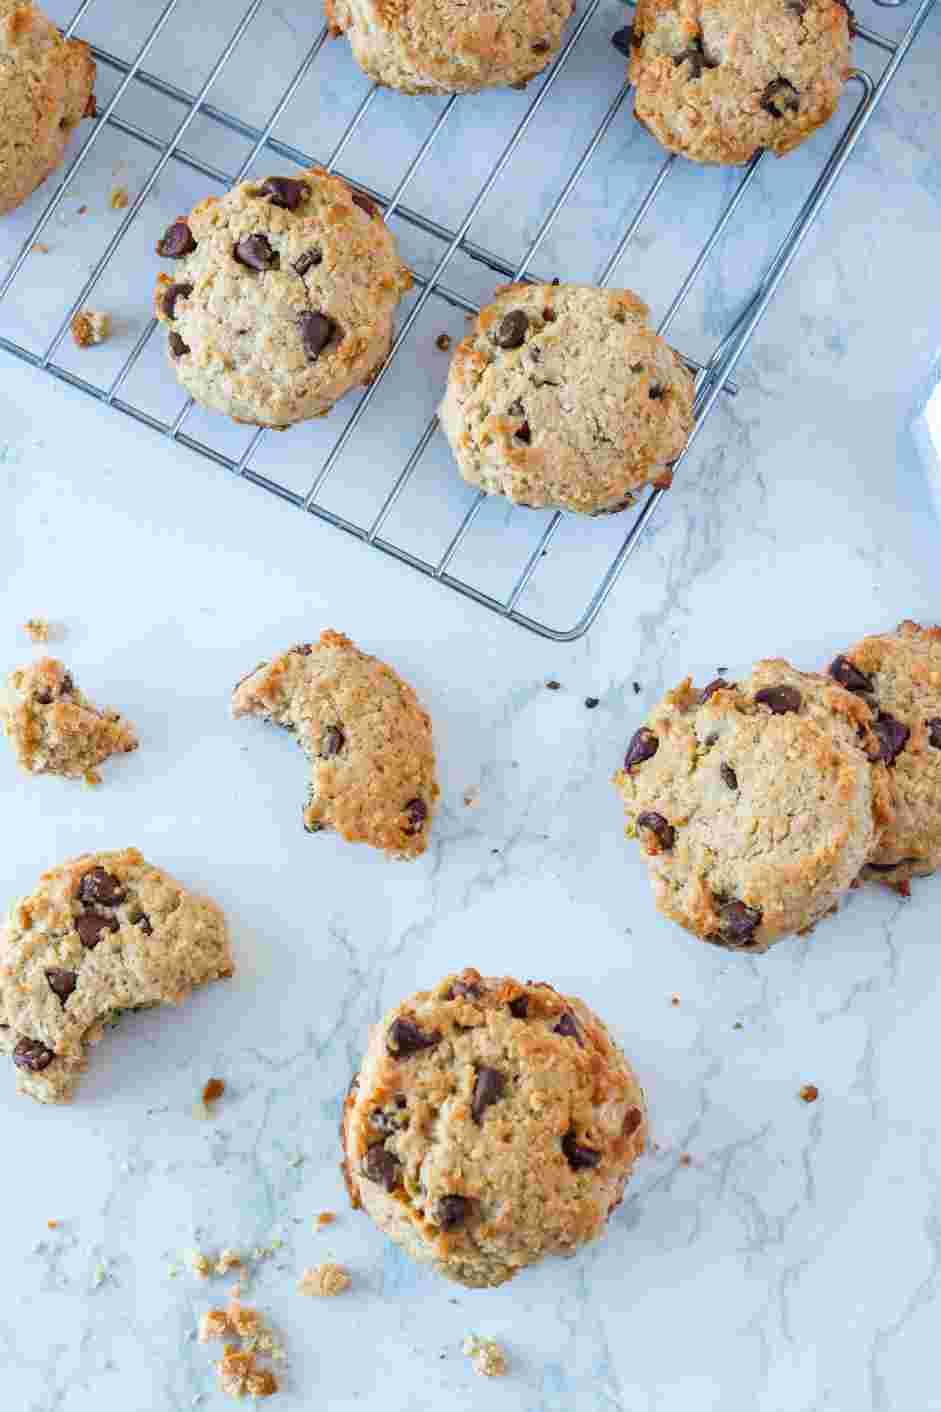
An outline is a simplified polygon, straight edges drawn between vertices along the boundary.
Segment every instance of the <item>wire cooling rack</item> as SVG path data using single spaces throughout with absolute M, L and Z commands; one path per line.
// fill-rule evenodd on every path
M 305 512 L 312 514 L 527 629 L 557 641 L 574 641 L 593 623 L 666 491 L 654 488 L 638 507 L 603 521 L 509 507 L 464 487 L 449 461 L 433 411 L 444 385 L 447 357 L 429 353 L 436 329 L 446 322 L 457 338 L 501 279 L 575 278 L 580 256 L 578 194 L 600 162 L 611 204 L 620 212 L 628 162 L 643 179 L 602 260 L 580 277 L 605 285 L 616 274 L 648 296 L 620 266 L 654 209 L 693 170 L 707 183 L 709 222 L 689 247 L 680 288 L 664 295 L 659 331 L 665 335 L 739 225 L 758 224 L 746 205 L 766 154 L 732 176 L 667 157 L 630 119 L 621 58 L 584 67 L 581 89 L 566 96 L 565 78 L 591 43 L 606 45 L 619 15 L 589 0 L 547 74 L 527 94 L 433 101 L 394 96 L 379 129 L 406 128 L 413 144 L 407 159 L 376 164 L 374 139 L 362 140 L 377 106 L 391 98 L 352 72 L 345 42 L 329 45 L 326 28 L 316 35 L 267 117 L 252 121 L 258 75 L 285 71 L 283 53 L 269 55 L 273 21 L 264 0 L 253 1 L 189 88 L 176 81 L 196 36 L 213 40 L 209 9 L 169 0 L 136 32 L 126 13 L 148 6 L 108 8 L 109 0 L 85 0 L 63 30 L 90 41 L 99 67 L 99 118 L 30 229 L 39 195 L 19 217 L 22 242 L 0 283 L 0 346 Z M 197 199 L 265 168 L 316 162 L 339 172 L 371 195 L 393 226 L 413 270 L 415 289 L 402 310 L 390 359 L 371 386 L 324 421 L 280 435 L 234 429 L 181 399 L 146 311 L 154 235 Z M 856 67 L 840 112 L 817 143 L 793 219 L 777 247 L 748 252 L 748 285 L 730 310 L 719 342 L 698 361 L 680 348 L 696 373 L 696 426 L 675 471 L 680 474 L 719 396 L 737 392 L 731 378 L 742 354 L 936 0 L 920 0 L 905 31 L 890 39 L 856 22 L 857 51 L 883 66 L 877 75 Z M 91 303 L 126 299 L 129 312 L 110 364 L 97 382 L 66 340 L 72 314 Z M 83 180 L 109 161 L 136 189 L 106 224 L 85 222 L 81 236 L 69 213 Z M 515 161 L 523 151 L 547 164 L 549 147 L 562 153 L 567 168 L 557 182 L 526 196 L 527 216 L 520 218 Z M 434 200 L 422 199 L 419 177 L 446 151 L 451 161 L 431 182 Z M 287 141 L 290 113 L 315 107 L 319 118 Z M 582 109 L 591 115 L 591 136 L 572 147 Z M 667 213 L 668 227 L 690 222 L 688 191 L 684 209 Z M 772 186 L 789 170 L 799 173 L 793 155 L 774 168 Z M 502 249 L 502 221 L 512 232 L 516 253 Z M 469 111 L 489 125 L 489 135 L 462 117 Z M 561 575 L 559 592 L 544 588 L 553 571 Z M 551 256 L 554 264 L 537 275 L 532 265 Z M 549 609 L 564 622 L 571 627 L 550 626 Z M 890 10 L 906 0 L 875 0 Z

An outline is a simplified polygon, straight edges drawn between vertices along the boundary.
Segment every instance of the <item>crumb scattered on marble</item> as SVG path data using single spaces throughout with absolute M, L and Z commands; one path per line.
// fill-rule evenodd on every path
M 561 688 L 561 684 L 558 680 L 550 679 L 545 684 L 547 689 L 553 691 L 557 691 Z
M 475 1335 L 469 1335 L 464 1340 L 462 1351 L 471 1359 L 478 1374 L 488 1377 L 504 1376 L 508 1369 L 508 1361 L 505 1353 L 501 1346 L 493 1340 L 483 1339 Z
M 83 779 L 83 783 L 90 788 L 98 787 L 102 782 L 102 775 L 96 770 L 90 769 L 85 772 Z
M 451 345 L 451 341 L 450 336 L 446 333 L 441 333 L 435 340 L 436 346 L 440 351 L 445 352 L 449 350 Z
M 52 631 L 50 623 L 46 619 L 37 617 L 26 620 L 23 626 L 33 643 L 45 643 L 49 641 Z
M 233 1342 L 226 1343 L 223 1358 L 215 1365 L 220 1389 L 232 1398 L 271 1396 L 278 1391 L 279 1383 L 273 1371 L 258 1364 L 259 1355 L 274 1361 L 285 1358 L 284 1349 L 259 1312 L 240 1303 L 240 1285 L 235 1285 L 228 1307 L 208 1310 L 201 1316 L 198 1327 L 198 1341 L 203 1343 L 233 1335 L 242 1340 L 242 1347 Z
M 232 1248 L 224 1248 L 215 1263 L 213 1270 L 216 1275 L 227 1275 L 232 1269 L 241 1268 L 243 1261 L 240 1252 Z
M 299 1293 L 306 1296 L 334 1297 L 348 1290 L 352 1283 L 351 1276 L 345 1268 L 337 1264 L 328 1262 L 316 1267 L 305 1268 L 297 1287 Z
M 189 1269 L 201 1279 L 208 1279 L 212 1269 L 212 1263 L 208 1256 L 198 1249 L 193 1248 L 187 1250 L 184 1254 L 184 1259 Z
M 126 186 L 115 186 L 112 190 L 110 196 L 110 205 L 113 210 L 125 209 L 129 204 L 129 193 Z
M 679 1158 L 679 1165 L 688 1168 L 692 1162 L 692 1156 L 687 1152 L 682 1152 Z
M 816 1101 L 819 1095 L 819 1089 L 813 1084 L 804 1084 L 799 1091 L 799 1097 L 806 1103 L 812 1103 Z
M 336 1213 L 331 1210 L 323 1210 L 314 1219 L 314 1226 L 318 1229 L 322 1229 L 327 1226 L 333 1224 L 337 1219 Z
M 227 1346 L 223 1357 L 216 1365 L 217 1379 L 220 1390 L 230 1398 L 240 1400 L 247 1395 L 252 1398 L 268 1397 L 277 1392 L 279 1385 L 273 1372 L 269 1369 L 260 1368 L 253 1353 L 238 1349 L 234 1346 Z
M 676 994 L 671 995 L 671 1005 L 675 1007 L 680 1005 L 680 997 Z
M 83 204 L 77 208 L 76 214 L 80 216 L 86 214 L 88 210 L 88 206 L 85 204 Z
M 479 807 L 481 801 L 479 791 L 477 787 L 473 787 L 465 791 L 463 798 L 464 805 L 467 807 Z
M 225 1092 L 225 1081 L 217 1078 L 210 1078 L 204 1087 L 202 1094 L 202 1102 L 208 1105 L 219 1099 Z
M 53 1219 L 47 1220 L 47 1229 L 53 1230 L 57 1228 L 59 1224 L 58 1220 Z
M 600 698 L 594 697 L 586 697 L 584 703 L 585 707 L 588 709 L 595 709 L 600 703 Z
M 49 253 L 50 249 L 49 245 L 41 241 L 37 241 L 32 245 L 31 250 L 36 253 L 45 254 Z
M 109 337 L 112 329 L 111 315 L 105 312 L 86 309 L 76 313 L 69 324 L 74 343 L 80 348 L 85 348 L 102 343 Z

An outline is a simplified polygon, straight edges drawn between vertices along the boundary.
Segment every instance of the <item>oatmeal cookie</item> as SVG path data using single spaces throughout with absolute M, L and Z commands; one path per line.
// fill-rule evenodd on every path
M 639 487 L 652 482 L 670 484 L 670 464 L 682 453 L 692 428 L 693 377 L 675 352 L 647 326 L 647 307 L 632 292 L 583 286 L 519 284 L 502 287 L 455 352 L 439 417 L 464 479 L 490 494 L 500 494 L 520 505 L 565 509 L 593 516 L 627 508 Z
M 83 855 L 43 874 L 34 892 L 14 906 L 0 937 L 0 1051 L 12 1055 L 19 1091 L 45 1103 L 69 1102 L 87 1062 L 87 1048 L 100 1040 L 120 1011 L 181 1002 L 195 986 L 234 974 L 223 912 L 213 902 L 193 895 L 133 849 Z
M 424 853 L 438 794 L 430 717 L 421 707 L 412 688 L 387 665 L 359 650 L 347 637 L 327 629 L 316 643 L 298 645 L 269 663 L 263 663 L 236 687 L 233 697 L 233 716 L 255 715 L 291 730 L 310 761 L 311 779 L 303 826 L 311 833 L 331 828 L 349 842 L 366 842 L 396 858 L 409 859 Z
M 397 1006 L 373 1029 L 364 1060 L 347 1096 L 342 1125 L 343 1169 L 351 1200 L 411 1256 L 468 1287 L 496 1286 L 548 1254 L 570 1254 L 602 1233 L 648 1136 L 644 1095 L 632 1069 L 602 1022 L 580 999 L 560 994 L 545 983 L 483 977 L 470 967 Z
M 30 772 L 55 774 L 70 778 L 81 778 L 112 755 L 131 752 L 138 748 L 138 738 L 129 723 L 116 711 L 95 707 L 78 689 L 71 674 L 59 660 L 43 658 L 11 673 L 5 689 L 0 689 L 0 718 L 5 734 L 11 739 L 19 765 Z
M 699 691 L 688 680 L 666 695 L 629 742 L 623 768 L 614 779 L 625 805 L 628 835 L 640 839 L 660 911 L 706 941 L 729 948 L 760 952 L 788 933 L 806 931 L 839 903 L 878 847 L 894 816 L 892 793 L 872 713 L 863 701 L 825 677 L 799 672 L 782 660 L 759 661 L 748 679 L 738 684 L 717 679 Z
M 220 199 L 209 197 L 169 227 L 156 247 L 159 257 L 175 261 L 174 275 L 159 275 L 155 296 L 155 315 L 168 329 L 168 358 L 181 384 L 199 405 L 241 422 L 278 428 L 326 414 L 347 391 L 370 382 L 385 360 L 392 342 L 394 310 L 412 281 L 399 257 L 395 241 L 374 204 L 340 178 L 313 167 L 295 176 L 242 182 Z

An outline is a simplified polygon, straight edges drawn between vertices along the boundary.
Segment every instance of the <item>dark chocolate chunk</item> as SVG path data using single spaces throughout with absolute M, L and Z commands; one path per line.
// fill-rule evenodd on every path
M 451 999 L 456 997 L 474 999 L 479 999 L 482 994 L 482 987 L 477 982 L 467 982 L 458 978 L 450 987 L 446 998 Z
M 179 298 L 188 297 L 193 291 L 193 285 L 188 283 L 172 283 L 163 294 L 162 305 L 165 314 L 173 321 L 176 317 L 176 304 Z
M 528 421 L 524 421 L 515 432 L 515 437 L 526 444 L 531 444 L 531 429 Z
M 648 829 L 655 835 L 664 851 L 669 851 L 673 848 L 675 841 L 675 830 L 662 815 L 654 811 L 645 811 L 639 815 L 637 821 L 638 827 Z
M 762 912 L 758 909 L 752 908 L 737 899 L 732 899 L 721 904 L 719 910 L 721 920 L 720 943 L 732 948 L 746 948 L 754 944 L 754 933 L 762 921 Z
M 475 1123 L 480 1124 L 486 1109 L 502 1097 L 505 1087 L 505 1075 L 496 1069 L 488 1066 L 483 1066 L 478 1069 L 475 1080 L 471 1105 L 472 1116 Z
M 649 390 L 648 395 L 651 400 L 659 400 L 663 398 L 664 394 L 664 388 L 659 384 L 652 384 Z
M 315 362 L 332 337 L 336 327 L 333 321 L 319 312 L 305 312 L 298 317 L 298 325 L 306 353 L 310 362 Z
M 82 876 L 77 894 L 81 901 L 87 903 L 97 903 L 107 906 L 116 906 L 125 899 L 125 890 L 119 879 L 100 866 L 96 866 Z
M 721 677 L 717 677 L 707 684 L 700 693 L 699 699 L 699 703 L 703 704 L 708 701 L 715 692 L 721 689 L 731 689 L 735 684 L 727 681 Z
M 142 913 L 139 917 L 134 920 L 134 924 L 140 928 L 145 935 L 152 935 L 153 931 L 153 927 L 148 916 Z
M 899 755 L 906 745 L 910 736 L 909 728 L 889 714 L 880 711 L 872 728 L 880 741 L 880 757 L 889 766 L 894 765 Z
M 279 258 L 277 254 L 272 248 L 266 236 L 262 234 L 254 234 L 241 238 L 233 248 L 233 258 L 240 264 L 257 272 L 263 272 L 277 265 Z
M 294 264 L 293 268 L 298 275 L 302 276 L 308 272 L 308 270 L 321 264 L 322 262 L 322 252 L 318 249 L 311 249 L 298 257 Z
M 521 994 L 513 998 L 509 1003 L 508 1007 L 511 1013 L 515 1018 L 522 1019 L 527 1019 L 529 999 L 526 994 Z
M 168 336 L 168 344 L 173 357 L 178 358 L 190 352 L 190 348 L 176 331 L 171 331 Z
M 690 80 L 697 80 L 701 78 L 704 70 L 718 67 L 717 63 L 708 59 L 704 54 L 701 37 L 694 40 L 688 48 L 673 57 L 674 66 L 677 67 L 684 63 L 689 63 L 690 69 L 688 76 Z
M 178 221 L 169 226 L 162 237 L 157 243 L 156 252 L 161 258 L 172 259 L 179 259 L 196 250 L 197 246 L 189 226 L 185 221 Z
M 941 750 L 941 718 L 936 717 L 928 720 L 926 724 L 928 730 L 929 744 L 935 748 Z
M 571 1169 L 575 1171 L 590 1169 L 598 1166 L 601 1160 L 601 1153 L 594 1149 L 577 1143 L 575 1128 L 570 1128 L 561 1141 L 562 1148 Z
M 428 815 L 428 808 L 423 799 L 415 797 L 405 805 L 404 811 L 408 817 L 411 826 L 404 831 L 410 836 L 419 832 Z
M 624 761 L 624 769 L 627 770 L 646 761 L 655 755 L 659 747 L 659 739 L 649 728 L 641 727 L 632 737 L 627 750 Z
M 102 939 L 103 932 L 116 932 L 119 928 L 116 918 L 93 912 L 85 912 L 76 919 L 75 928 L 83 945 L 88 949 L 94 949 Z
M 541 54 L 548 52 L 551 46 L 549 40 L 541 39 L 532 43 L 531 48 L 532 53 Z
M 378 1144 L 368 1149 L 363 1165 L 365 1175 L 370 1181 L 384 1186 L 390 1194 L 397 1186 L 401 1164 L 396 1156 L 382 1145 Z
M 785 685 L 764 688 L 756 693 L 754 699 L 757 704 L 768 706 L 773 714 L 777 715 L 798 712 L 802 704 L 801 694 L 793 687 Z
M 720 766 L 720 773 L 724 782 L 731 791 L 738 791 L 738 783 L 737 776 L 733 768 L 724 762 Z
M 779 77 L 768 84 L 763 92 L 760 102 L 761 109 L 777 120 L 783 118 L 786 112 L 798 113 L 800 107 L 798 91 L 790 81 L 783 77 Z
M 437 1205 L 436 1214 L 437 1224 L 445 1231 L 456 1229 L 465 1223 L 469 1204 L 465 1197 L 458 1195 L 449 1195 L 442 1198 Z
M 628 1110 L 622 1126 L 622 1132 L 625 1137 L 630 1137 L 641 1125 L 643 1121 L 643 1114 L 641 1110 L 635 1107 Z
M 30 1072 L 40 1072 L 47 1068 L 55 1057 L 54 1052 L 37 1040 L 25 1038 L 18 1042 L 13 1052 L 13 1062 L 17 1067 Z
M 375 218 L 380 214 L 374 202 L 364 193 L 358 190 L 353 190 L 351 194 L 353 203 L 371 217 Z
M 878 873 L 889 873 L 902 866 L 909 864 L 915 863 L 919 860 L 909 857 L 903 858 L 888 864 L 869 863 L 867 866 L 869 870 Z
M 580 1047 L 584 1047 L 574 1015 L 569 1011 L 564 1011 L 560 1017 L 558 1022 L 553 1028 L 553 1032 L 563 1037 L 574 1038 Z
M 392 1057 L 402 1059 L 407 1058 L 425 1049 L 433 1047 L 442 1039 L 440 1033 L 436 1031 L 427 1036 L 413 1021 L 398 1018 L 390 1025 L 387 1037 L 387 1048 Z
M 523 344 L 528 327 L 528 317 L 522 310 L 514 310 L 504 316 L 494 335 L 494 341 L 501 348 L 507 350 L 516 349 Z
M 258 195 L 270 197 L 272 205 L 292 211 L 296 210 L 302 201 L 309 193 L 309 188 L 304 182 L 289 178 L 275 177 L 269 177 L 265 181 Z
M 634 38 L 632 25 L 627 25 L 615 32 L 611 37 L 611 43 L 618 51 L 626 57 L 630 57 L 632 48 L 637 42 Z
M 321 758 L 328 758 L 337 755 L 342 749 L 345 743 L 345 736 L 339 726 L 330 726 L 325 728 L 321 736 L 319 753 Z
M 849 658 L 843 655 L 839 655 L 830 663 L 829 674 L 839 685 L 852 692 L 860 694 L 867 694 L 872 693 L 874 684 L 871 677 L 860 671 Z
M 75 989 L 77 982 L 77 973 L 67 969 L 54 967 L 46 969 L 45 974 L 49 986 L 56 995 L 64 1004 Z

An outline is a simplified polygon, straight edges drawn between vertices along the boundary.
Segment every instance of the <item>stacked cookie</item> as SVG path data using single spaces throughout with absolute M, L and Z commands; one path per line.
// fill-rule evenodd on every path
M 807 931 L 837 907 L 860 878 L 881 880 L 906 891 L 911 878 L 941 867 L 941 630 L 904 621 L 894 633 L 869 637 L 833 660 L 826 676 L 800 672 L 782 660 L 760 661 L 746 680 L 732 683 L 720 677 L 698 690 L 688 679 L 659 702 L 632 738 L 615 782 L 624 802 L 628 835 L 640 839 L 660 910 L 706 941 L 732 949 L 760 952 L 787 934 Z

